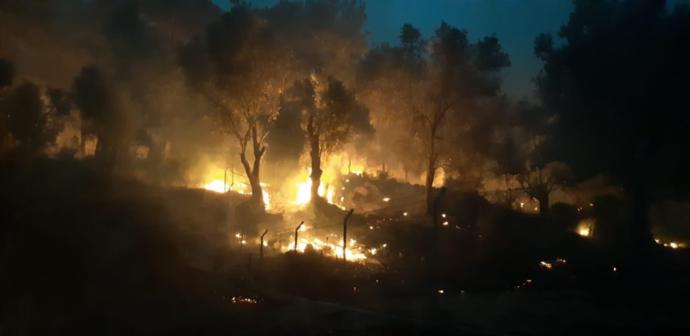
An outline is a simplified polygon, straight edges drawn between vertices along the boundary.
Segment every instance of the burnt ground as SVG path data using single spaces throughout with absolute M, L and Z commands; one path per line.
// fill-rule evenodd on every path
M 614 245 L 580 239 L 555 221 L 517 213 L 481 202 L 469 195 L 450 195 L 446 208 L 452 224 L 436 232 L 424 217 L 400 216 L 397 212 L 360 214 L 353 220 L 352 233 L 370 246 L 388 245 L 376 255 L 377 263 L 361 265 L 339 261 L 313 253 L 294 255 L 269 251 L 262 263 L 252 249 L 231 244 L 235 228 L 226 209 L 245 200 L 241 195 L 219 195 L 199 190 L 156 187 L 123 177 L 113 178 L 81 162 L 45 160 L 22 166 L 2 164 L 0 203 L 2 207 L 0 270 L 0 335 L 67 334 L 237 334 L 254 335 L 271 334 L 340 335 L 577 334 L 615 331 L 630 334 L 688 333 L 687 308 L 685 301 L 690 287 L 689 255 L 685 250 L 655 249 L 635 259 Z M 541 260 L 553 264 L 551 270 L 539 265 Z

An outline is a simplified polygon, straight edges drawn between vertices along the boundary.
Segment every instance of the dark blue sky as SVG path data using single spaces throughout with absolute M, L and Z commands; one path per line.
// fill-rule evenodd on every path
M 425 1 L 415 0 L 366 0 L 368 18 L 367 30 L 370 34 L 370 41 L 377 43 L 383 41 L 395 41 L 402 24 L 408 22 L 419 28 L 425 36 L 430 36 L 442 20 L 468 31 L 470 40 L 475 40 L 487 35 L 496 35 L 504 48 L 509 54 L 513 65 L 504 72 L 504 90 L 514 96 L 531 95 L 532 90 L 531 78 L 539 71 L 540 63 L 533 55 L 532 48 L 535 37 L 542 32 L 557 32 L 561 25 L 566 22 L 572 7 L 570 0 L 429 0 Z
M 544 32 L 556 33 L 567 20 L 572 8 L 571 0 L 365 0 L 368 18 L 366 30 L 369 34 L 370 45 L 382 42 L 396 42 L 399 30 L 403 23 L 410 23 L 420 29 L 425 36 L 429 36 L 442 20 L 467 31 L 471 40 L 475 40 L 487 35 L 496 35 L 511 58 L 513 64 L 504 74 L 504 87 L 506 92 L 515 97 L 530 96 L 533 92 L 532 79 L 542 66 L 533 54 L 533 41 L 538 34 Z M 251 0 L 255 6 L 261 7 L 273 4 L 278 0 Z M 218 4 L 227 9 L 228 0 L 214 0 Z M 686 2 L 690 0 L 676 0 L 669 3 Z

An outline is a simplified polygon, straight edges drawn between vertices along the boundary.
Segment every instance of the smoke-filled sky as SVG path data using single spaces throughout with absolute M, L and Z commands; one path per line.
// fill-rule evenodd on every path
M 505 72 L 505 91 L 514 96 L 526 96 L 532 93 L 531 79 L 541 66 L 532 51 L 533 40 L 541 32 L 556 32 L 566 20 L 572 8 L 570 1 L 566 0 L 430 0 L 426 1 L 414 0 L 365 0 L 368 19 L 365 30 L 369 33 L 369 42 L 373 45 L 383 42 L 396 43 L 401 26 L 405 23 L 410 23 L 419 29 L 426 36 L 430 36 L 443 20 L 468 31 L 472 40 L 488 35 L 496 35 L 505 49 L 510 55 L 513 65 Z M 273 4 L 277 0 L 252 0 L 253 4 L 260 7 Z M 227 9 L 227 0 L 214 0 L 218 4 Z
M 541 65 L 533 53 L 533 42 L 536 36 L 544 32 L 557 33 L 559 29 L 567 20 L 572 8 L 572 2 L 567 0 L 365 0 L 368 18 L 366 29 L 369 34 L 371 45 L 383 42 L 396 42 L 400 28 L 405 23 L 410 23 L 417 27 L 426 36 L 430 36 L 442 20 L 468 31 L 472 40 L 488 35 L 494 35 L 498 37 L 502 45 L 511 57 L 512 66 L 505 71 L 504 90 L 509 94 L 516 97 L 531 96 L 534 88 L 531 82 Z M 278 0 L 251 0 L 252 4 L 261 7 L 273 4 Z M 670 7 L 680 3 L 690 3 L 690 0 L 673 0 L 668 2 Z M 222 7 L 227 8 L 228 0 L 213 0 Z

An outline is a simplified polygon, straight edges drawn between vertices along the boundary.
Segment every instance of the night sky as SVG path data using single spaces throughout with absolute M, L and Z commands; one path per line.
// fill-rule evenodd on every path
M 543 32 L 557 33 L 561 25 L 566 22 L 572 7 L 571 0 L 394 0 L 365 0 L 368 18 L 366 30 L 370 35 L 369 41 L 372 45 L 382 42 L 396 42 L 400 27 L 405 23 L 410 23 L 422 31 L 425 36 L 430 36 L 442 20 L 468 31 L 471 41 L 487 35 L 496 35 L 511 58 L 512 66 L 504 73 L 504 91 L 515 97 L 532 96 L 533 90 L 532 79 L 538 71 L 541 65 L 533 54 L 533 42 L 536 36 Z M 271 5 L 278 0 L 251 0 L 253 4 L 260 7 Z M 213 0 L 222 7 L 227 8 L 228 0 Z M 682 2 L 688 3 L 690 0 L 669 0 L 670 5 Z
M 471 41 L 487 35 L 496 35 L 511 57 L 512 65 L 505 73 L 505 91 L 515 97 L 531 95 L 533 88 L 531 81 L 541 65 L 531 52 L 534 39 L 541 32 L 557 32 L 559 28 L 567 19 L 572 7 L 570 0 L 383 0 L 365 0 L 368 18 L 366 30 L 370 35 L 369 42 L 375 44 L 386 41 L 396 43 L 400 27 L 405 23 L 410 23 L 422 31 L 425 36 L 430 36 L 442 20 L 468 31 Z M 273 4 L 277 0 L 252 0 L 253 4 L 260 7 Z M 227 8 L 227 0 L 214 0 L 223 7 Z

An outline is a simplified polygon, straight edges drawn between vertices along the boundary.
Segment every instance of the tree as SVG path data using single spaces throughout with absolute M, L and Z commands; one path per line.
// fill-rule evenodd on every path
M 211 115 L 217 122 L 221 131 L 234 137 L 239 146 L 239 157 L 248 179 L 252 192 L 252 201 L 258 211 L 264 211 L 260 174 L 261 162 L 267 150 L 265 143 L 270 127 L 278 112 L 278 103 L 286 81 L 287 70 L 275 37 L 263 18 L 250 8 L 242 4 L 237 4 L 218 22 L 211 24 L 204 37 L 196 39 L 182 49 L 180 55 L 180 61 L 190 87 L 203 95 L 216 108 Z M 251 150 L 253 157 L 251 161 L 248 157 L 248 146 Z
M 4 88 L 12 85 L 14 78 L 14 72 L 15 72 L 13 64 L 8 60 L 0 58 L 0 90 Z
M 12 63 L 8 60 L 0 58 L 0 151 L 4 151 L 9 130 L 8 122 L 7 102 L 6 102 L 8 94 L 7 95 L 8 88 L 12 85 L 14 78 L 14 68 Z
M 76 105 L 79 107 L 82 125 L 81 135 L 82 147 L 82 154 L 84 154 L 85 137 L 89 134 L 95 134 L 97 138 L 96 157 L 109 166 L 113 165 L 121 154 L 124 146 L 123 137 L 127 122 L 125 113 L 121 110 L 121 103 L 116 91 L 101 70 L 94 66 L 84 67 L 74 80 L 73 87 Z
M 554 114 L 549 154 L 551 159 L 565 162 L 573 168 L 577 177 L 582 179 L 604 173 L 623 186 L 631 203 L 633 223 L 630 228 L 633 246 L 645 249 L 653 244 L 649 221 L 649 207 L 654 198 L 687 195 L 688 180 L 686 172 L 690 165 L 690 159 L 684 154 L 690 141 L 687 130 L 690 120 L 685 89 L 690 83 L 690 49 L 685 42 L 690 33 L 690 9 L 681 6 L 668 13 L 665 1 L 630 0 L 626 1 L 575 1 L 575 7 L 568 22 L 561 28 L 559 36 L 562 41 L 557 46 L 550 35 L 540 35 L 535 42 L 535 54 L 545 63 L 537 79 L 539 95 L 545 107 Z
M 389 106 L 390 113 L 411 120 L 408 124 L 418 142 L 423 158 L 425 177 L 427 212 L 432 211 L 433 186 L 443 162 L 449 160 L 449 151 L 458 151 L 462 143 L 447 144 L 451 124 L 455 125 L 453 132 L 472 129 L 473 114 L 478 115 L 482 109 L 481 102 L 497 96 L 500 92 L 500 80 L 497 75 L 500 70 L 510 64 L 508 55 L 504 53 L 496 37 L 487 37 L 474 43 L 468 42 L 467 33 L 443 22 L 427 44 L 416 29 L 409 25 L 403 25 L 400 35 L 400 45 L 396 47 L 382 45 L 369 52 L 361 63 L 358 73 L 364 90 L 376 93 L 380 101 Z M 472 151 L 467 147 L 465 152 Z
M 551 193 L 564 185 L 570 178 L 571 173 L 569 167 L 562 163 L 558 162 L 552 162 L 542 166 L 535 165 L 531 167 L 527 167 L 526 171 L 518 176 L 518 180 L 524 192 L 529 196 L 537 200 L 539 204 L 539 208 L 540 214 L 544 215 L 548 212 L 550 205 L 550 197 Z
M 351 73 L 350 68 L 366 46 L 362 29 L 365 17 L 363 7 L 359 1 L 346 0 L 294 2 L 282 1 L 271 7 L 256 9 L 241 1 L 234 3 L 230 11 L 218 21 L 210 24 L 205 34 L 189 43 L 181 50 L 179 60 L 183 68 L 190 88 L 199 93 L 215 106 L 213 116 L 222 132 L 233 136 L 239 145 L 240 158 L 252 188 L 253 201 L 262 208 L 260 173 L 261 162 L 268 149 L 266 141 L 279 113 L 280 99 L 289 84 L 314 72 L 332 75 L 342 79 Z M 248 147 L 252 148 L 253 160 L 248 159 Z
M 50 102 L 51 112 L 58 116 L 65 116 L 69 114 L 72 108 L 73 101 L 70 93 L 62 89 L 56 88 L 51 88 L 53 89 L 48 89 L 47 94 Z
M 479 147 L 487 146 L 486 159 L 492 163 L 489 172 L 494 175 L 483 179 L 484 191 L 507 206 L 512 206 L 519 193 L 524 193 L 540 202 L 540 211 L 543 215 L 548 209 L 550 193 L 560 187 L 566 182 L 570 180 L 571 174 L 567 166 L 558 162 L 549 162 L 545 160 L 543 151 L 546 134 L 548 130 L 548 116 L 542 107 L 523 100 L 501 108 L 500 118 L 491 118 L 493 135 L 488 137 L 472 131 L 470 137 L 487 138 L 495 138 L 487 144 L 480 145 Z
M 44 121 L 43 114 L 43 104 L 41 98 L 41 93 L 39 87 L 32 83 L 27 82 L 11 90 L 7 100 L 8 130 L 14 140 L 18 142 L 18 146 L 23 153 L 33 155 L 37 153 L 41 148 L 45 139 L 42 134 Z
M 333 78 L 328 78 L 324 81 L 319 79 L 317 75 L 312 75 L 310 78 L 295 82 L 289 93 L 287 104 L 302 111 L 302 127 L 309 146 L 309 154 L 311 161 L 311 197 L 312 203 L 322 199 L 318 194 L 322 173 L 321 164 L 323 156 L 336 150 L 357 134 L 373 134 L 373 128 L 370 123 L 368 109 L 357 101 L 353 93 L 345 87 L 343 83 Z

